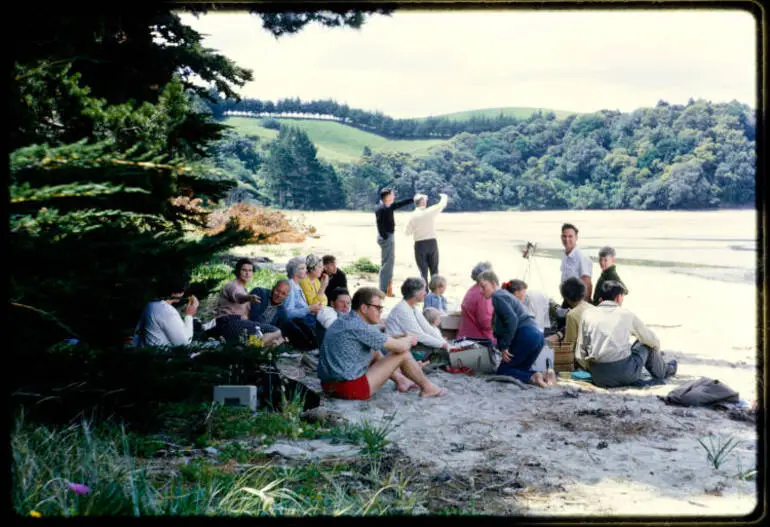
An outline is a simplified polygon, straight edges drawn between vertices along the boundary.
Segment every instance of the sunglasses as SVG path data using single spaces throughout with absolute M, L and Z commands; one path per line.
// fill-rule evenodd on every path
M 383 305 L 374 305 L 376 304 L 365 303 L 365 305 L 376 308 L 379 313 L 381 313 L 384 307 Z

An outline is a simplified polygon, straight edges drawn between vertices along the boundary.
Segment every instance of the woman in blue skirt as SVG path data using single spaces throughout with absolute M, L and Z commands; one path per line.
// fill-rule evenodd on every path
M 502 361 L 496 372 L 501 375 L 509 375 L 523 382 L 528 382 L 546 388 L 551 385 L 544 377 L 542 373 L 531 370 L 531 366 L 535 362 L 545 343 L 544 334 L 537 326 L 534 318 L 515 296 L 509 292 L 499 287 L 499 279 L 493 271 L 484 271 L 478 276 L 477 281 L 483 295 L 487 298 L 491 298 L 494 312 L 493 332 L 497 342 L 497 347 L 502 351 Z

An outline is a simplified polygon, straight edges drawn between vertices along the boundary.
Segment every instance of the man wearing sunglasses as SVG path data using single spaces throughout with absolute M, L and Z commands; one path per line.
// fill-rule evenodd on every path
M 404 392 L 418 388 L 422 397 L 434 397 L 446 395 L 447 390 L 436 386 L 424 375 L 421 365 L 417 363 L 409 351 L 416 343 L 416 338 L 411 336 L 396 338 L 388 337 L 377 329 L 383 307 L 382 302 L 386 295 L 378 288 L 364 287 L 357 290 L 352 299 L 351 312 L 340 316 L 327 330 L 320 349 L 318 373 L 324 392 L 337 398 L 364 400 L 369 398 L 390 379 L 395 382 L 398 390 Z M 390 353 L 384 355 L 383 350 Z

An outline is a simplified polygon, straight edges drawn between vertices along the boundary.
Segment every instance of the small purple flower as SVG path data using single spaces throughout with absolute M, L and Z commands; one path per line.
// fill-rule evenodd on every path
M 90 489 L 85 484 L 77 483 L 68 483 L 68 488 L 72 491 L 79 495 L 84 495 L 89 493 Z

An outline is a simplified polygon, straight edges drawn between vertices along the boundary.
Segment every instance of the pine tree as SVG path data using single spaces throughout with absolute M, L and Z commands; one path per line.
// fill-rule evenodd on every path
M 13 26 L 14 53 L 10 87 L 10 222 L 12 351 L 23 354 L 43 350 L 57 340 L 70 335 L 99 346 L 119 343 L 130 333 L 146 301 L 166 293 L 164 283 L 170 276 L 180 276 L 218 252 L 247 242 L 251 235 L 232 224 L 217 236 L 202 236 L 195 229 L 204 225 L 211 210 L 235 183 L 219 178 L 204 161 L 210 142 L 220 138 L 223 128 L 190 97 L 214 98 L 212 90 L 226 98 L 237 98 L 236 89 L 252 79 L 252 73 L 202 45 L 202 36 L 186 25 L 165 4 L 109 11 L 91 7 L 83 13 L 59 12 L 49 6 L 42 13 L 21 12 Z M 360 25 L 364 17 L 346 12 L 307 16 L 262 14 L 263 26 L 275 34 L 296 32 L 313 20 L 328 25 Z M 209 85 L 201 86 L 192 81 L 195 75 Z

